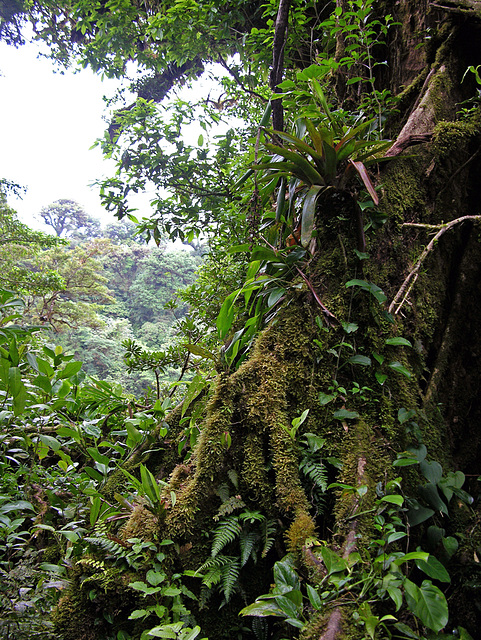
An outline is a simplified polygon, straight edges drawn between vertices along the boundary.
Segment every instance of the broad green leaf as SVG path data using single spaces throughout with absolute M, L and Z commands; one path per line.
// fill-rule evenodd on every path
M 267 247 L 257 246 L 252 249 L 251 257 L 251 261 L 261 261 L 266 260 L 270 262 L 278 262 L 280 259 L 280 254 Z
M 380 385 L 383 385 L 386 380 L 388 376 L 378 371 L 376 372 L 375 373 L 375 377 L 377 381 Z
M 419 493 L 424 500 L 435 510 L 448 515 L 448 511 L 447 507 L 445 503 L 441 498 L 438 492 L 437 488 L 435 484 L 430 482 L 423 485 L 418 488 Z
M 147 632 L 149 636 L 164 638 L 170 640 L 176 640 L 185 622 L 178 622 L 171 624 L 165 624 L 157 626 L 151 629 Z
M 311 240 L 314 229 L 317 197 L 324 187 L 317 185 L 312 185 L 304 199 L 301 217 L 301 244 L 303 247 L 307 247 Z
M 0 508 L 0 513 L 7 513 L 11 511 L 24 510 L 28 510 L 35 511 L 34 507 L 30 502 L 22 500 L 16 500 L 18 501 L 10 502 L 3 504 Z
M 386 588 L 386 590 L 388 594 L 396 605 L 396 612 L 399 610 L 402 605 L 402 600 L 403 600 L 401 591 L 398 587 L 390 586 Z
M 309 599 L 311 606 L 316 610 L 320 610 L 322 607 L 322 602 L 320 597 L 318 591 L 311 586 L 312 585 L 307 584 L 306 586 Z
M 413 560 L 422 560 L 427 561 L 430 555 L 426 552 L 420 551 L 417 551 L 404 554 L 400 557 L 395 559 L 393 562 L 394 565 L 399 566 L 404 563 Z
M 274 580 L 276 587 L 276 593 L 281 594 L 294 589 L 299 590 L 299 577 L 288 560 L 282 560 L 275 563 L 274 568 Z
M 325 405 L 334 400 L 336 396 L 331 394 L 326 394 L 320 391 L 319 396 L 319 401 L 321 405 Z
M 424 460 L 420 462 L 420 469 L 425 478 L 431 483 L 436 484 L 441 480 L 443 471 L 442 472 L 442 467 L 438 462 L 434 461 L 428 461 Z
M 432 509 L 425 507 L 421 505 L 415 500 L 410 500 L 410 507 L 407 512 L 407 518 L 410 526 L 415 526 L 425 521 L 434 515 L 435 511 Z
M 97 462 L 101 464 L 108 465 L 110 461 L 110 458 L 100 453 L 96 448 L 92 447 L 88 447 L 87 450 L 89 454 L 95 462 Z
M 344 571 L 348 566 L 348 562 L 343 558 L 333 551 L 326 546 L 322 546 L 320 549 L 321 555 L 327 570 L 328 575 L 342 571 Z
M 333 415 L 335 419 L 342 420 L 351 419 L 355 419 L 359 418 L 359 413 L 355 411 L 351 411 L 346 409 L 341 409 L 334 412 Z
M 23 389 L 24 391 L 24 386 L 20 369 L 17 367 L 10 367 L 8 374 L 8 380 L 10 391 L 13 397 L 14 397 L 20 394 Z
M 235 311 L 234 304 L 241 290 L 230 293 L 225 300 L 222 306 L 216 321 L 216 325 L 221 339 L 224 339 L 230 330 L 234 316 Z
M 128 619 L 131 620 L 147 617 L 150 613 L 150 611 L 141 609 L 136 609 L 138 610 L 134 610 L 129 616 Z
M 297 618 L 300 612 L 298 606 L 289 598 L 283 595 L 279 595 L 275 597 L 275 601 L 277 605 L 284 615 L 289 618 Z
M 64 379 L 69 378 L 73 376 L 79 372 L 82 366 L 82 362 L 76 361 L 72 362 L 69 362 L 62 371 L 58 372 L 57 377 L 59 379 Z
M 196 374 L 190 383 L 185 394 L 182 405 L 182 409 L 181 416 L 183 417 L 188 409 L 190 405 L 193 401 L 201 392 L 205 386 L 205 382 L 204 378 L 200 374 Z
M 441 562 L 433 555 L 429 555 L 428 559 L 426 560 L 419 559 L 415 560 L 416 566 L 427 575 L 431 578 L 443 582 L 449 583 L 451 580 L 450 576 L 448 572 Z
M 257 600 L 257 601 L 246 607 L 242 609 L 239 613 L 239 615 L 248 616 L 265 617 L 269 616 L 282 617 L 283 613 L 276 604 L 274 600 Z
M 39 438 L 45 445 L 49 447 L 55 452 L 56 452 L 60 449 L 61 445 L 60 443 L 55 437 L 46 435 L 40 435 Z
M 155 478 L 151 472 L 142 464 L 140 466 L 142 486 L 144 490 L 145 494 L 152 502 L 155 506 L 160 500 L 160 490 Z
M 80 540 L 80 535 L 76 531 L 66 530 L 60 530 L 59 533 L 65 537 L 70 542 L 74 544 Z
M 100 511 L 101 505 L 101 501 L 100 497 L 96 496 L 96 497 L 91 498 L 91 505 L 89 517 L 90 523 L 93 526 L 97 521 Z
M 357 354 L 349 358 L 348 361 L 350 364 L 354 364 L 364 366 L 370 366 L 372 362 L 370 358 L 369 357 Z
M 400 337 L 392 337 L 394 338 L 390 338 L 386 339 L 385 343 L 388 345 L 393 346 L 407 346 L 412 347 L 412 343 L 408 340 L 404 338 Z
M 271 291 L 268 298 L 267 303 L 267 307 L 270 308 L 274 306 L 285 294 L 287 289 L 283 288 L 277 287 Z
M 448 606 L 445 597 L 441 591 L 428 580 L 423 581 L 421 587 L 418 587 L 407 578 L 404 583 L 406 591 L 408 605 L 414 615 L 416 615 L 426 627 L 435 632 L 439 632 L 446 626 L 449 617 L 448 610 Z
M 410 371 L 403 366 L 400 362 L 396 361 L 389 363 L 389 367 L 398 373 L 400 373 L 406 377 L 410 379 L 412 375 Z
M 413 458 L 400 458 L 396 460 L 391 464 L 395 467 L 399 467 L 410 466 L 414 465 L 419 464 L 418 460 Z
M 395 494 L 393 495 L 387 495 L 382 497 L 380 501 L 382 502 L 386 502 L 400 506 L 402 506 L 404 502 L 404 498 L 400 495 Z

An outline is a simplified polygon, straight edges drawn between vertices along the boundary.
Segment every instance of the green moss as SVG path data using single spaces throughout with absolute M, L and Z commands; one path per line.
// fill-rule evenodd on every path
M 457 156 L 460 150 L 465 151 L 468 141 L 479 134 L 478 114 L 475 118 L 471 118 L 460 121 L 442 121 L 437 124 L 433 132 L 433 138 L 431 148 L 437 159 L 439 161 Z

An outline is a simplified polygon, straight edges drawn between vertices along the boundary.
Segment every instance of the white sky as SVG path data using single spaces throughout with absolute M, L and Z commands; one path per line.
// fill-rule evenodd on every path
M 106 125 L 101 116 L 107 115 L 103 95 L 114 95 L 118 81 L 102 79 L 89 70 L 62 75 L 54 72 L 53 64 L 46 58 L 37 58 L 36 45 L 27 45 L 18 49 L 0 43 L 0 176 L 29 188 L 22 201 L 9 194 L 8 202 L 18 212 L 21 219 L 30 224 L 41 208 L 61 198 L 73 199 L 82 205 L 88 213 L 107 223 L 114 218 L 102 209 L 96 190 L 88 187 L 91 182 L 110 171 L 98 148 L 89 150 L 96 138 L 102 136 Z
M 120 81 L 101 78 L 88 69 L 77 72 L 55 72 L 55 66 L 49 59 L 38 57 L 38 45 L 34 43 L 16 49 L 0 42 L 0 177 L 29 188 L 21 200 L 9 193 L 8 202 L 18 213 L 21 220 L 37 228 L 44 228 L 38 217 L 39 210 L 59 199 L 70 199 L 76 201 L 91 215 L 100 219 L 103 225 L 116 220 L 113 215 L 105 211 L 101 206 L 97 187 L 89 187 L 97 178 L 114 175 L 115 163 L 104 160 L 99 148 L 90 149 L 96 139 L 102 137 L 110 119 L 110 113 L 106 108 L 103 96 L 112 97 L 120 86 Z M 208 73 L 190 89 L 184 88 L 178 94 L 184 99 L 222 91 Z M 149 216 L 149 194 L 139 194 L 131 204 L 139 209 L 134 214 L 140 218 Z M 186 133 L 192 141 L 196 141 L 201 129 L 193 123 Z M 219 124 L 216 133 L 224 128 Z

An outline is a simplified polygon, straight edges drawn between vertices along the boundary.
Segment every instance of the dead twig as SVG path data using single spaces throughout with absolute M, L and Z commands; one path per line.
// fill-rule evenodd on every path
M 437 231 L 437 232 L 422 252 L 418 260 L 407 276 L 390 304 L 388 311 L 390 313 L 398 314 L 407 299 L 410 292 L 418 276 L 419 270 L 423 262 L 435 246 L 440 237 L 446 232 L 455 226 L 466 221 L 470 220 L 474 221 L 481 220 L 481 215 L 466 215 L 447 223 L 439 225 L 435 225 L 416 223 L 405 223 L 401 226 L 406 227 L 422 228 L 428 230 Z

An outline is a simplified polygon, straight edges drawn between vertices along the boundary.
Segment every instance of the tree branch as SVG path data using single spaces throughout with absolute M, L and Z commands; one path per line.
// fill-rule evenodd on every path
M 275 26 L 274 40 L 273 45 L 273 63 L 270 75 L 270 87 L 274 93 L 280 93 L 280 89 L 276 86 L 282 82 L 284 65 L 284 54 L 286 38 L 286 33 L 288 24 L 290 4 L 290 0 L 280 0 Z M 284 131 L 282 98 L 279 98 L 272 101 L 272 113 L 273 129 L 279 131 Z
M 422 252 L 420 257 L 402 284 L 400 288 L 394 297 L 389 307 L 388 312 L 393 313 L 394 307 L 398 305 L 394 313 L 397 314 L 404 304 L 417 278 L 419 270 L 426 257 L 432 250 L 441 236 L 447 231 L 455 226 L 468 220 L 481 220 L 481 215 L 467 215 L 444 224 L 438 225 L 433 225 L 417 223 L 405 223 L 401 226 L 406 227 L 422 228 L 430 230 L 439 230 Z M 403 295 L 403 300 L 399 301 Z

